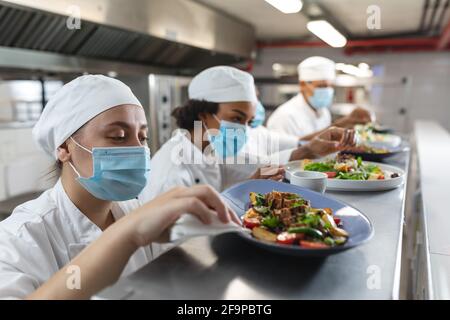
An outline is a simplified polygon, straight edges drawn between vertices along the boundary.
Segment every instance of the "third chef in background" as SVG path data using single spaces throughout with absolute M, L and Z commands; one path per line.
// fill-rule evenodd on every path
M 331 113 L 329 109 L 333 103 L 334 93 L 334 88 L 333 84 L 336 77 L 335 64 L 332 60 L 324 57 L 314 56 L 306 59 L 299 64 L 298 68 L 300 91 L 298 94 L 277 108 L 268 120 L 267 125 L 267 129 L 300 137 L 301 140 L 309 140 L 327 128 L 332 125 Z M 370 112 L 362 108 L 356 108 L 347 116 L 341 118 L 334 122 L 333 125 L 339 127 L 352 128 L 357 124 L 364 124 L 372 121 L 372 116 Z

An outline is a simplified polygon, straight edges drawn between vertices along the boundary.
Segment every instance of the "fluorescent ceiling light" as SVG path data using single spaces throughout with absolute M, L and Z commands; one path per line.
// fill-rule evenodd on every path
M 319 38 L 328 44 L 333 47 L 343 47 L 347 44 L 347 39 L 328 22 L 325 20 L 316 20 L 307 22 L 307 29 Z
M 302 9 L 303 4 L 301 0 L 264 0 L 268 3 L 280 11 L 286 14 L 297 13 Z

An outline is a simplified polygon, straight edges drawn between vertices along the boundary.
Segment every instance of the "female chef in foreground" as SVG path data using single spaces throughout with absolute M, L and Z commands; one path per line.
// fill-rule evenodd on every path
M 222 222 L 238 221 L 233 212 L 227 208 L 218 195 L 210 186 L 199 186 L 191 188 L 179 187 L 168 192 L 143 205 L 135 199 L 147 183 L 150 156 L 147 144 L 147 124 L 143 108 L 138 100 L 127 86 L 118 80 L 96 75 L 81 76 L 67 84 L 50 99 L 33 131 L 33 137 L 45 151 L 56 159 L 61 172 L 60 178 L 53 188 L 45 192 L 38 198 L 18 206 L 9 218 L 0 223 L 0 298 L 21 298 L 54 299 L 87 298 L 117 280 L 121 274 L 126 275 L 136 270 L 154 258 L 157 247 L 153 242 L 163 241 L 167 230 L 183 213 L 191 213 L 207 224 L 214 220 L 216 213 Z
M 151 182 L 141 195 L 146 199 L 151 199 L 176 185 L 191 186 L 199 184 L 208 184 L 218 191 L 224 190 L 227 186 L 246 179 L 270 179 L 279 180 L 283 178 L 283 169 L 278 166 L 290 161 L 327 155 L 354 143 L 354 132 L 350 130 L 332 128 L 313 139 L 307 144 L 298 148 L 277 153 L 278 160 L 272 168 L 260 168 L 252 175 L 250 174 L 265 163 L 267 159 L 256 159 L 248 164 L 243 162 L 241 151 L 243 151 L 244 158 L 251 155 L 243 148 L 248 141 L 248 126 L 255 117 L 256 95 L 253 77 L 248 73 L 229 66 L 217 66 L 205 70 L 194 77 L 188 88 L 189 100 L 185 105 L 174 110 L 173 115 L 180 130 L 160 148 L 152 159 L 152 165 L 158 169 L 151 172 Z

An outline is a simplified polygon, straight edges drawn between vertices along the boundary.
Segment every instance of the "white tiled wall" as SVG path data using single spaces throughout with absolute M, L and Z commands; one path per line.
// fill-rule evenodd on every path
M 371 98 L 371 103 L 381 122 L 391 126 L 397 126 L 402 131 L 411 131 L 414 120 L 419 119 L 436 120 L 450 131 L 450 52 L 384 53 L 348 56 L 343 54 L 342 50 L 327 48 L 273 48 L 260 50 L 253 72 L 255 77 L 272 77 L 272 63 L 297 64 L 302 60 L 310 56 L 317 55 L 325 56 L 337 62 L 354 63 L 366 62 L 372 66 L 377 66 L 382 76 L 375 78 L 379 84 L 372 85 Z M 399 114 L 402 108 L 406 109 L 406 115 Z

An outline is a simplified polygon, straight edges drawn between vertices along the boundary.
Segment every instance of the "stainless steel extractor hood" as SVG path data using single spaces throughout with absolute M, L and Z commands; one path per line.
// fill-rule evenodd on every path
M 30 50 L 34 52 L 87 59 L 99 59 L 103 61 L 111 61 L 174 69 L 200 69 L 217 64 L 231 64 L 250 58 L 255 42 L 255 33 L 253 27 L 190 0 L 81 0 L 77 1 L 69 0 L 1 0 L 0 5 L 0 49 L 10 49 Z M 80 28 L 67 28 L 68 16 L 79 13 L 82 18 Z M 9 67 L 5 61 L 1 58 L 0 67 Z

